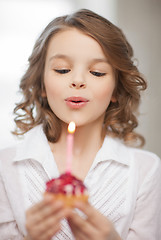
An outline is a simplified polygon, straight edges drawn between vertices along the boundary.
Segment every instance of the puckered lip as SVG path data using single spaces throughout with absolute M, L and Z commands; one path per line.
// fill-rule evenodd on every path
M 66 102 L 81 103 L 85 103 L 89 102 L 89 100 L 83 97 L 77 96 L 72 96 L 65 99 Z
M 88 104 L 89 100 L 83 97 L 77 96 L 72 96 L 67 98 L 66 97 L 65 101 L 68 107 L 72 109 L 77 109 L 77 110 L 82 108 L 86 106 Z

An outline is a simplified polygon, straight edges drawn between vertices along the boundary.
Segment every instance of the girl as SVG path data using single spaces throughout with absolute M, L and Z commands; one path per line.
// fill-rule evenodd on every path
M 17 129 L 14 134 L 26 136 L 19 144 L 1 152 L 0 157 L 0 235 L 2 240 L 7 239 L 46 240 L 51 239 L 108 240 L 161 240 L 161 213 L 160 209 L 161 191 L 160 185 L 161 179 L 161 167 L 159 158 L 152 153 L 140 150 L 136 146 L 141 146 L 145 143 L 143 137 L 134 131 L 138 124 L 136 116 L 140 101 L 140 91 L 146 89 L 146 83 L 133 62 L 133 50 L 120 29 L 102 17 L 88 10 L 80 10 L 73 14 L 57 18 L 49 23 L 38 39 L 29 60 L 29 66 L 21 81 L 20 88 L 24 98 L 16 107 L 14 111 L 17 115 L 15 119 Z M 73 156 L 72 173 L 84 181 L 89 191 L 90 198 L 88 203 L 77 202 L 74 210 L 65 208 L 62 202 L 50 197 L 42 198 L 45 188 L 45 182 L 58 176 L 65 171 L 67 126 L 70 121 L 74 121 L 77 127 L 76 129 Z

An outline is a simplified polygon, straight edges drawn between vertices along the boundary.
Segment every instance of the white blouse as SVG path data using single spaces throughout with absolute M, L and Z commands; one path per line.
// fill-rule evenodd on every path
M 160 160 L 155 154 L 145 151 L 125 146 L 119 140 L 113 139 L 107 136 L 101 148 L 98 152 L 88 173 L 84 181 L 89 191 L 90 198 L 89 200 L 91 204 L 110 220 L 112 221 L 117 231 L 123 240 L 161 240 L 161 234 L 161 164 Z M 41 125 L 39 125 L 27 133 L 24 139 L 18 145 L 1 151 L 0 154 L 0 232 L 1 240 L 7 240 L 11 239 L 16 240 L 23 239 L 26 233 L 25 226 L 25 212 L 29 207 L 42 199 L 46 181 L 59 176 L 59 172 L 56 163 Z M 65 240 L 74 239 L 66 221 L 62 220 L 62 230 L 51 239 L 55 240 Z

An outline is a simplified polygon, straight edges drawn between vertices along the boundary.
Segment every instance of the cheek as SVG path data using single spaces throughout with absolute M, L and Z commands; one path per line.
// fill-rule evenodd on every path
M 95 95 L 97 99 L 106 103 L 107 101 L 107 103 L 110 102 L 113 94 L 114 88 L 114 86 L 108 86 L 107 88 L 107 85 L 101 88 L 102 89 L 97 89 L 97 93 L 96 91 Z
M 44 84 L 47 98 L 49 99 L 52 98 L 56 98 L 54 97 L 59 96 L 62 90 L 62 88 L 59 81 L 53 80 L 53 78 L 49 79 L 51 78 L 48 78 L 44 80 Z

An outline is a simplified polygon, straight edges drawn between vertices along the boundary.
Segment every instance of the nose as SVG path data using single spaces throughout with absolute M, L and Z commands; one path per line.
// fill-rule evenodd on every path
M 77 89 L 82 88 L 80 89 L 86 88 L 86 83 L 82 81 L 81 82 L 73 81 L 70 83 L 70 88 L 74 88 Z
M 86 88 L 87 82 L 87 77 L 85 69 L 82 66 L 78 65 L 79 66 L 75 66 L 75 68 L 73 70 L 71 75 L 70 76 L 70 80 L 69 84 L 70 88 L 78 89 L 82 89 Z
M 74 88 L 77 89 L 82 88 L 80 89 L 86 88 L 86 83 L 83 76 L 81 78 L 79 74 L 79 76 L 77 75 L 78 76 L 73 76 L 73 79 L 71 79 L 70 86 L 70 88 Z

